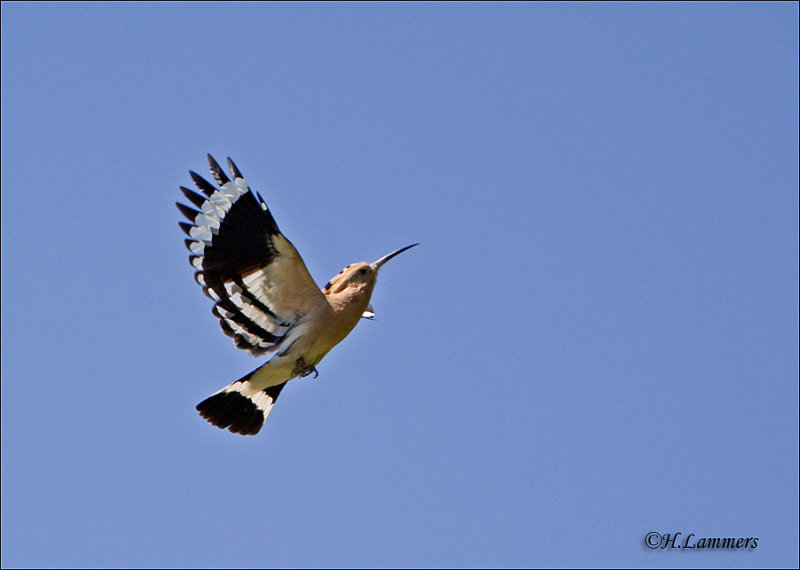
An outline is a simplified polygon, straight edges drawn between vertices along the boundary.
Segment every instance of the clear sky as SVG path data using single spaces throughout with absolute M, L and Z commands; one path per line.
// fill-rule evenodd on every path
M 423 566 L 797 567 L 798 550 L 798 3 L 510 4 L 2 3 L 2 566 L 418 567 Z M 318 366 L 320 376 L 290 382 L 258 437 L 245 438 L 217 429 L 197 416 L 195 404 L 260 364 L 223 335 L 191 273 L 175 206 L 190 169 L 207 174 L 206 153 L 233 158 L 302 255 L 320 286 L 349 262 L 370 261 L 409 243 L 422 243 L 384 266 L 373 297 L 377 320 L 364 322 Z M 757 547 L 730 551 L 647 549 L 643 540 L 651 532 L 689 537 L 758 538 Z

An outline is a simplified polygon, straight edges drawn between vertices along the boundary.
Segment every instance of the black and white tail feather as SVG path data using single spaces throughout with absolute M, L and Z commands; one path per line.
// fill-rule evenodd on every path
M 227 386 L 198 404 L 196 408 L 204 418 L 220 428 L 244 435 L 254 435 L 258 433 L 269 415 L 277 399 L 287 382 L 259 390 L 248 390 L 248 383 L 249 374 L 241 379 Z
M 269 268 L 281 253 L 275 240 L 290 243 L 282 235 L 264 200 L 251 191 L 235 164 L 229 157 L 230 179 L 212 156 L 208 155 L 210 169 L 218 188 L 193 171 L 189 174 L 201 194 L 184 187 L 179 188 L 196 209 L 177 202 L 178 208 L 191 223 L 178 222 L 189 238 L 184 241 L 190 253 L 189 261 L 196 270 L 195 279 L 206 295 L 214 301 L 213 314 L 219 318 L 223 332 L 233 338 L 235 345 L 257 356 L 275 351 L 287 337 L 301 315 L 280 301 L 290 284 Z M 286 382 L 260 388 L 250 379 L 260 368 L 215 393 L 196 406 L 202 417 L 217 426 L 242 435 L 254 435 L 259 432 Z M 301 259 L 297 256 L 301 267 L 293 268 L 292 277 L 316 288 Z

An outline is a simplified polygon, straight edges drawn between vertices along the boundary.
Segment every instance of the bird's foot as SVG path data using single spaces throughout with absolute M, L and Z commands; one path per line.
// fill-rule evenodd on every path
M 306 364 L 303 358 L 299 358 L 296 362 L 293 372 L 297 375 L 301 377 L 306 377 L 313 373 L 315 379 L 319 376 L 318 372 L 313 365 L 310 366 Z

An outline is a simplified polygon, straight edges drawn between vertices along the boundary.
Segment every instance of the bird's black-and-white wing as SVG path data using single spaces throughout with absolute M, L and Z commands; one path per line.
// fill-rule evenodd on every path
M 212 157 L 208 155 L 210 169 L 218 188 L 194 172 L 189 172 L 200 194 L 182 186 L 182 193 L 197 209 L 178 203 L 178 207 L 191 223 L 179 222 L 180 227 L 189 237 L 184 241 L 191 254 L 189 261 L 196 270 L 195 279 L 215 304 L 212 312 L 219 318 L 222 330 L 234 339 L 236 346 L 258 356 L 275 350 L 296 322 L 316 304 L 325 299 L 312 279 L 302 259 L 292 244 L 283 236 L 263 199 L 252 192 L 235 164 L 228 157 L 231 179 Z

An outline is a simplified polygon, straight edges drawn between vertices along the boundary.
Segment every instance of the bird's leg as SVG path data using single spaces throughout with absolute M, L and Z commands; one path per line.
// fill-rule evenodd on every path
M 319 374 L 316 369 L 313 365 L 307 365 L 302 357 L 296 360 L 295 366 L 293 370 L 293 373 L 301 377 L 305 377 L 314 372 L 314 378 L 317 378 Z

